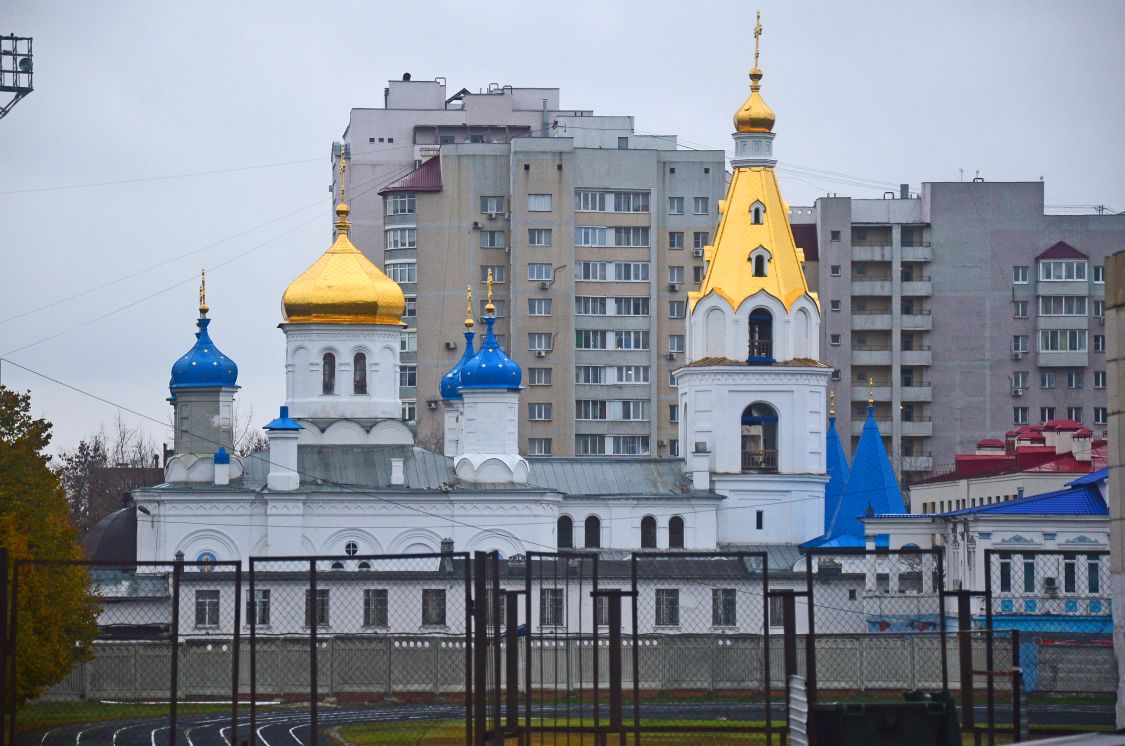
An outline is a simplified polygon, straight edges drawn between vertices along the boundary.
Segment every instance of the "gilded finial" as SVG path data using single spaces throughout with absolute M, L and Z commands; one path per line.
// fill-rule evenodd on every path
M 873 378 L 869 377 L 868 381 L 869 387 L 869 397 L 868 402 L 869 406 L 874 406 L 873 382 Z
M 340 185 L 339 202 L 335 210 L 337 216 L 337 220 L 335 226 L 338 232 L 343 235 L 348 235 L 350 228 L 350 223 L 347 219 L 350 213 L 350 209 L 345 200 L 345 180 L 347 168 L 346 157 L 346 145 L 342 144 L 340 148 L 339 157 L 340 162 L 339 167 L 339 175 Z
M 209 310 L 209 307 L 206 302 L 206 284 L 205 269 L 201 269 L 201 280 L 199 290 L 199 312 L 201 318 L 205 318 Z
M 345 178 L 347 167 L 344 146 L 341 146 L 340 157 L 340 202 L 345 202 Z
M 464 324 L 467 330 L 471 330 L 474 325 L 472 307 L 472 301 L 471 284 L 467 288 L 466 302 L 467 314 Z
M 836 407 L 835 403 L 836 397 L 834 390 L 829 392 L 830 405 L 829 412 L 830 417 L 836 417 Z
M 486 314 L 492 315 L 495 311 L 495 307 L 493 303 L 493 285 L 494 279 L 492 270 L 490 269 L 487 276 L 487 303 L 485 307 Z
M 759 9 L 756 14 L 756 22 L 753 33 L 755 40 L 754 63 L 754 67 L 756 70 L 759 66 L 759 41 L 763 31 L 763 27 L 760 21 L 761 13 Z

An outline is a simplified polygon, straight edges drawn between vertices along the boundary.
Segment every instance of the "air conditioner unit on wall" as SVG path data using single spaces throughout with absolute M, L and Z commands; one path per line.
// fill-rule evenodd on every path
M 445 348 L 448 350 L 454 350 L 458 347 L 457 346 L 456 342 L 452 341 L 447 341 L 445 344 Z
M 1011 395 L 1016 397 L 1024 395 L 1024 389 L 1020 388 L 1012 388 Z
M 668 285 L 669 291 L 675 292 L 679 291 L 680 283 L 673 282 Z
M 538 358 L 542 358 L 546 357 L 547 351 L 545 350 L 536 350 L 534 355 Z
M 1020 360 L 1023 358 L 1024 354 L 1022 351 L 1014 351 L 1010 354 L 1013 360 Z
M 692 251 L 694 257 L 700 258 L 704 256 L 704 250 L 700 248 L 697 248 Z

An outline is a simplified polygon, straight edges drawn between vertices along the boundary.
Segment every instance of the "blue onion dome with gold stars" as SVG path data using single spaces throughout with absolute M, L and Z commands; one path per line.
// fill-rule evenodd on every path
M 236 385 L 238 369 L 234 361 L 225 356 L 215 345 L 208 334 L 208 327 L 211 321 L 207 316 L 209 309 L 205 300 L 205 278 L 200 287 L 199 317 L 197 323 L 196 341 L 193 347 L 172 365 L 169 387 L 173 395 L 177 389 L 227 386 L 232 387 Z
M 502 349 L 494 334 L 493 328 L 495 320 L 491 294 L 491 273 L 489 279 L 489 301 L 485 310 L 488 315 L 485 319 L 486 329 L 479 351 L 461 366 L 460 375 L 462 391 L 466 389 L 517 389 L 521 387 L 522 377 L 522 370 Z

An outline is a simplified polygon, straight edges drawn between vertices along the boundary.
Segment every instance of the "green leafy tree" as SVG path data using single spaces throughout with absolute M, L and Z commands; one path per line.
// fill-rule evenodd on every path
M 45 452 L 51 437 L 51 424 L 45 420 L 30 416 L 30 393 L 20 393 L 0 385 L 0 545 L 9 549 L 11 559 L 74 560 L 83 556 L 68 515 L 67 500 Z M 16 653 L 18 664 L 16 695 L 20 703 L 36 697 L 47 687 L 63 678 L 76 660 L 88 657 L 97 628 L 97 605 L 90 593 L 88 574 L 80 565 L 22 565 L 19 576 Z

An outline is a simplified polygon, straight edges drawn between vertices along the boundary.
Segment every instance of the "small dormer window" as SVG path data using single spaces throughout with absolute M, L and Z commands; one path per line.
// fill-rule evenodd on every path
M 766 257 L 760 254 L 755 256 L 753 262 L 753 275 L 756 277 L 767 277 L 767 266 Z
M 760 246 L 749 253 L 748 260 L 752 266 L 752 273 L 754 277 L 768 277 L 768 267 L 771 256 L 769 251 L 764 246 Z
M 760 201 L 756 201 L 750 208 L 751 218 L 752 225 L 760 225 L 764 224 L 765 205 Z

